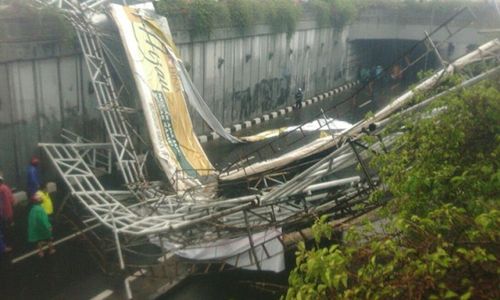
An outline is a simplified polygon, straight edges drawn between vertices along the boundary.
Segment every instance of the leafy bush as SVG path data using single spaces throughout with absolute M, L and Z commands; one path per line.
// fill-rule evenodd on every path
M 299 5 L 295 4 L 292 0 L 270 0 L 266 1 L 254 0 L 224 0 L 220 1 L 210 0 L 161 0 L 155 4 L 158 13 L 169 17 L 181 15 L 188 23 L 194 35 L 210 33 L 216 26 L 230 25 L 238 28 L 243 32 L 253 25 L 257 22 L 264 22 L 271 25 L 274 30 L 280 32 L 286 32 L 290 34 L 295 30 L 301 10 Z
M 188 22 L 193 34 L 208 34 L 217 26 L 231 25 L 238 28 L 243 32 L 258 22 L 264 22 L 271 25 L 276 32 L 287 32 L 290 36 L 294 31 L 299 18 L 306 6 L 312 10 L 316 17 L 317 23 L 321 26 L 329 26 L 342 27 L 355 19 L 361 10 L 376 7 L 412 12 L 417 11 L 427 12 L 432 10 L 436 13 L 445 13 L 456 8 L 471 4 L 464 0 L 436 0 L 423 2 L 414 0 L 314 0 L 300 4 L 293 0 L 167 0 L 161 0 L 155 3 L 157 13 L 171 17 L 181 16 Z
M 500 176 L 498 172 L 500 149 L 500 102 L 500 91 L 494 86 L 490 85 L 477 89 L 467 89 L 458 94 L 442 98 L 433 108 L 446 105 L 446 112 L 435 117 L 420 119 L 418 123 L 411 119 L 407 120 L 404 125 L 407 131 L 396 143 L 395 148 L 403 149 L 379 157 L 374 161 L 381 175 L 395 197 L 394 205 L 399 207 L 404 206 L 402 213 L 422 215 L 447 203 L 473 211 L 484 205 L 487 199 L 491 199 L 500 189 Z M 476 203 L 477 199 L 481 201 L 481 206 Z
M 11 18 L 22 18 L 29 19 L 34 25 L 32 34 L 36 37 L 37 35 L 48 34 L 56 36 L 65 44 L 72 46 L 76 43 L 76 33 L 70 22 L 66 19 L 62 13 L 51 7 L 36 8 L 32 2 L 28 0 L 5 0 L 0 3 L 7 5 L 0 12 L 0 17 Z
M 328 2 L 330 1 L 320 0 L 313 0 L 309 2 L 309 4 L 316 17 L 316 22 L 321 26 L 327 25 L 331 25 L 332 15 L 332 7 L 331 3 Z
M 342 27 L 350 22 L 355 19 L 359 12 L 359 9 L 355 1 L 349 0 L 313 0 L 308 4 L 312 9 L 316 16 L 316 21 L 320 26 L 327 25 L 338 27 Z
M 355 18 L 358 12 L 358 10 L 354 2 L 350 0 L 334 0 L 333 3 L 332 15 L 333 21 L 334 26 L 341 27 L 345 26 L 349 22 Z
M 168 17 L 179 15 L 184 16 L 184 17 L 188 16 L 189 11 L 189 7 L 188 3 L 184 0 L 161 0 L 163 1 L 152 2 L 155 4 L 155 8 L 158 14 L 164 15 Z
M 341 299 L 499 299 L 500 269 L 499 259 L 500 253 L 500 212 L 499 208 L 500 174 L 499 168 L 500 162 L 500 80 L 495 80 L 442 98 L 422 114 L 412 116 L 402 122 L 406 131 L 396 142 L 394 150 L 375 159 L 374 163 L 394 199 L 388 204 L 385 224 L 354 229 L 348 232 L 344 244 L 323 248 L 317 245 L 308 251 L 302 243 L 297 253 L 297 265 L 288 278 L 290 286 L 286 298 Z M 313 228 L 315 238 L 331 235 L 324 224 L 325 219 L 321 219 Z
M 300 11 L 299 6 L 288 0 L 269 0 L 265 2 L 266 7 L 265 8 L 266 13 L 267 23 L 271 25 L 273 29 L 277 32 L 286 32 L 289 36 L 294 32 L 300 15 Z
M 388 234 L 374 234 L 373 229 L 366 229 L 369 235 L 364 235 L 359 232 L 352 231 L 347 234 L 345 246 L 334 245 L 323 248 L 316 247 L 310 251 L 306 250 L 303 243 L 299 244 L 297 255 L 297 266 L 289 276 L 289 289 L 285 299 L 465 299 L 498 299 L 500 295 L 498 288 L 500 271 L 498 259 L 500 234 L 498 230 L 500 223 L 500 211 L 494 210 L 481 214 L 474 218 L 462 208 L 445 205 L 423 218 L 415 217 L 408 219 L 399 217 L 384 229 Z
M 250 27 L 255 24 L 257 18 L 256 11 L 257 2 L 252 0 L 227 0 L 226 2 L 228 8 L 232 26 L 239 28 L 241 32 L 245 31 Z
M 212 29 L 214 28 L 216 23 L 223 24 L 227 23 L 228 17 L 228 12 L 226 6 L 214 0 L 193 0 L 189 5 L 190 10 L 189 19 L 191 26 L 191 30 L 194 35 L 207 34 L 211 33 Z
M 160 14 L 170 17 L 181 16 L 188 22 L 190 28 L 191 34 L 195 36 L 200 35 L 205 35 L 210 34 L 216 25 L 227 25 L 229 18 L 228 8 L 224 3 L 213 0 L 194 0 L 190 1 L 182 0 L 163 0 L 156 2 L 156 11 Z

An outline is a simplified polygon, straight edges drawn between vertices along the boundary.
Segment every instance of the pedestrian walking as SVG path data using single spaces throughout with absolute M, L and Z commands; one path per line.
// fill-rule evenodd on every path
M 39 168 L 39 159 L 35 156 L 33 156 L 28 167 L 27 172 L 27 189 L 28 199 L 31 199 L 34 194 L 38 191 L 40 187 Z
M 14 198 L 10 187 L 6 184 L 2 175 L 0 175 L 0 219 L 2 220 L 3 226 L 10 226 L 14 224 L 13 215 Z
M 38 251 L 38 256 L 43 258 L 45 254 L 43 248 L 46 245 L 48 245 L 48 253 L 51 254 L 55 253 L 52 241 L 52 225 L 49 221 L 48 215 L 46 213 L 43 207 L 41 206 L 42 200 L 39 194 L 35 194 L 33 197 L 34 202 L 30 211 L 28 221 L 28 241 L 36 244 Z
M 3 175 L 0 174 L 0 254 L 11 251 L 13 249 L 7 245 L 7 240 L 9 240 L 4 237 L 9 233 L 8 237 L 12 236 L 9 234 L 12 233 L 11 228 L 14 223 L 13 213 L 14 199 L 12 192 L 10 188 L 4 181 Z
M 296 93 L 295 96 L 295 100 L 296 100 L 295 104 L 295 108 L 298 109 L 300 109 L 302 107 L 302 103 L 304 95 L 304 94 L 301 88 L 299 88 Z

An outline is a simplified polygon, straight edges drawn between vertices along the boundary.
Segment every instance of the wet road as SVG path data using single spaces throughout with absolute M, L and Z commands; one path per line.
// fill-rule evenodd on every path
M 353 98 L 353 95 L 359 87 L 355 87 L 351 90 L 347 91 L 311 105 L 292 112 L 286 115 L 235 133 L 238 137 L 249 136 L 268 130 L 300 125 L 318 119 L 323 119 L 322 108 L 325 112 L 326 118 L 332 118 L 352 123 L 362 118 L 368 112 L 374 108 L 371 102 L 359 109 L 359 103 L 365 103 L 371 98 L 365 91 Z M 217 169 L 221 170 L 229 164 L 247 156 L 272 140 L 276 140 L 279 138 L 273 138 L 262 141 L 235 145 L 222 140 L 211 141 L 203 145 L 209 158 Z M 277 146 L 273 149 L 274 153 L 263 151 L 262 156 L 268 158 L 272 156 L 277 156 L 304 145 L 318 137 L 319 133 L 308 133 L 304 140 L 302 133 L 297 131 L 288 135 L 283 141 L 275 142 Z M 279 147 L 279 152 L 274 152 L 278 149 Z

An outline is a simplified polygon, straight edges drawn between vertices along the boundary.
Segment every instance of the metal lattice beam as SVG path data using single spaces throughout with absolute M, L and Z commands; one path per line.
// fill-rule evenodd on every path
M 90 18 L 97 12 L 102 12 L 102 6 L 110 1 L 102 0 L 93 0 L 78 2 L 66 0 L 54 1 L 48 1 L 38 0 L 37 3 L 43 6 L 47 6 L 56 4 L 64 15 L 72 24 L 76 31 L 77 35 L 87 66 L 96 95 L 99 107 L 112 148 L 118 163 L 121 174 L 126 184 L 132 188 L 139 186 L 143 186 L 147 183 L 143 173 L 142 165 L 135 150 L 124 114 L 118 98 L 118 94 L 107 63 L 103 48 L 103 43 L 96 28 L 92 24 Z

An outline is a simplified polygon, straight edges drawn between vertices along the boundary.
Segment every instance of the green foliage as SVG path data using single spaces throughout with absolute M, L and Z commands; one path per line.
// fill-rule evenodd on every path
M 265 2 L 266 8 L 266 15 L 267 23 L 271 25 L 273 29 L 277 32 L 286 32 L 290 36 L 295 30 L 298 19 L 300 15 L 300 11 L 298 6 L 292 2 L 288 0 L 269 0 Z
M 205 34 L 209 34 L 212 30 L 217 22 L 220 24 L 225 24 L 229 18 L 227 8 L 226 6 L 214 0 L 206 1 L 208 0 L 193 0 L 190 4 L 190 13 L 189 18 L 191 26 L 191 30 L 192 34 L 196 35 Z
M 1 10 L 0 11 L 0 17 L 11 18 L 17 18 L 26 19 L 35 26 L 32 31 L 33 37 L 47 35 L 57 36 L 64 44 L 73 45 L 76 41 L 76 34 L 71 24 L 63 15 L 63 14 L 51 7 L 36 8 L 33 4 L 33 2 L 28 0 L 4 0 L 2 3 L 8 5 Z
M 404 126 L 408 131 L 396 141 L 395 148 L 400 149 L 378 157 L 374 162 L 385 182 L 396 198 L 393 202 L 395 206 L 405 205 L 404 213 L 422 215 L 447 203 L 473 210 L 481 209 L 486 203 L 486 199 L 491 199 L 500 186 L 496 180 L 498 172 L 500 148 L 499 144 L 500 138 L 500 93 L 497 87 L 490 84 L 480 88 L 468 89 L 442 99 L 433 105 L 425 118 L 406 120 Z M 477 204 L 473 199 L 481 200 L 481 205 Z
M 77 38 L 75 30 L 69 21 L 59 12 L 51 8 L 46 7 L 37 11 L 37 16 L 39 24 L 41 25 L 46 22 L 54 22 L 55 24 L 53 28 L 56 34 L 59 35 L 64 42 L 69 45 L 76 43 Z
M 331 1 L 319 0 L 313 0 L 309 2 L 309 4 L 316 17 L 316 22 L 321 26 L 330 25 L 331 23 L 332 11 L 332 6 L 330 2 Z
M 333 14 L 332 16 L 333 20 L 333 24 L 338 27 L 342 27 L 352 20 L 357 16 L 358 10 L 354 2 L 350 0 L 333 0 Z
M 416 217 L 409 219 L 398 217 L 383 229 L 390 234 L 378 232 L 368 228 L 348 232 L 345 246 L 333 245 L 329 247 L 306 250 L 303 244 L 298 247 L 296 267 L 289 276 L 289 289 L 285 299 L 469 299 L 497 299 L 500 293 L 495 287 L 500 283 L 498 257 L 500 234 L 497 229 L 500 224 L 500 211 L 492 210 L 473 218 L 463 209 L 445 205 L 424 218 Z
M 258 2 L 251 0 L 227 0 L 226 2 L 231 20 L 231 24 L 239 29 L 243 32 L 253 25 L 254 25 L 257 19 L 257 11 L 255 8 Z
M 181 17 L 186 20 L 194 35 L 203 34 L 209 34 L 215 27 L 228 25 L 236 27 L 243 33 L 257 23 L 269 24 L 277 32 L 285 32 L 290 36 L 295 30 L 299 19 L 305 7 L 292 0 L 219 0 L 161 0 L 155 3 L 156 11 L 161 14 L 171 18 Z M 317 16 L 318 24 L 322 25 L 342 26 L 354 18 L 357 12 L 355 5 L 348 0 L 314 0 L 310 3 L 305 4 L 311 7 Z
M 374 117 L 375 115 L 372 111 L 369 111 L 365 114 L 364 119 L 366 120 Z
M 394 214 L 384 222 L 367 227 L 351 229 L 346 235 L 344 244 L 321 248 L 316 244 L 309 251 L 302 243 L 297 250 L 297 266 L 289 276 L 289 289 L 285 299 L 500 299 L 500 267 L 500 212 L 499 208 L 500 186 L 500 100 L 499 80 L 497 80 L 444 97 L 423 113 L 402 121 L 406 132 L 399 137 L 392 151 L 377 158 L 374 163 L 389 191 L 395 197 L 386 208 Z M 316 241 L 329 235 L 325 218 L 320 218 L 313 227 L 313 235 Z
M 341 28 L 355 19 L 361 10 L 376 7 L 382 7 L 410 12 L 417 11 L 427 12 L 431 10 L 435 13 L 445 13 L 456 8 L 463 6 L 466 1 L 451 1 L 437 0 L 424 2 L 409 0 L 405 1 L 395 0 L 313 0 L 300 4 L 293 0 L 181 0 L 161 0 L 155 3 L 157 13 L 173 18 L 181 17 L 186 20 L 194 35 L 209 34 L 216 26 L 233 26 L 244 32 L 257 23 L 262 22 L 271 25 L 276 32 L 287 32 L 289 36 L 294 32 L 299 18 L 307 7 L 314 13 L 317 23 L 321 26 L 333 26 Z
M 435 71 L 436 70 L 430 69 L 426 70 L 422 70 L 417 73 L 417 80 L 420 81 L 421 81 L 428 78 L 433 75 L 434 75 Z
M 319 244 L 322 238 L 324 237 L 329 240 L 332 236 L 333 232 L 332 227 L 327 224 L 327 216 L 323 216 L 317 220 L 312 227 L 312 231 L 314 239 L 317 245 L 318 244 Z
M 452 75 L 441 78 L 438 85 L 434 86 L 434 88 L 424 93 L 416 91 L 413 98 L 410 102 L 410 104 L 415 104 L 420 102 L 447 90 L 462 83 L 464 79 L 463 74 L 452 74 Z M 420 83 L 425 79 L 429 78 L 429 77 L 434 75 L 434 70 L 428 70 L 426 71 L 421 71 L 417 73 L 417 78 Z M 409 88 L 413 90 L 417 83 Z
M 312 9 L 316 16 L 316 21 L 320 26 L 327 25 L 334 26 L 339 28 L 344 26 L 357 17 L 359 10 L 355 2 L 351 0 L 314 0 L 309 2 L 309 5 Z
M 210 34 L 216 25 L 228 25 L 230 20 L 228 9 L 224 3 L 214 0 L 194 0 L 190 1 L 182 0 L 163 0 L 156 2 L 156 9 L 159 14 L 165 15 L 168 17 L 181 16 L 188 22 L 191 34 L 195 36 L 202 35 L 206 35 Z
M 160 14 L 169 17 L 180 15 L 184 17 L 188 16 L 189 10 L 189 3 L 184 0 L 164 0 L 160 1 L 154 2 L 156 11 Z

